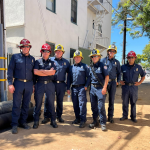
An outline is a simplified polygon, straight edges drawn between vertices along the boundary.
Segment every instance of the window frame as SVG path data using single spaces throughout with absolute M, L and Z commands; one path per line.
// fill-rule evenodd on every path
M 76 23 L 72 21 L 72 15 L 71 18 L 71 22 L 76 25 L 77 25 L 77 14 L 78 6 L 78 2 L 79 1 L 75 0 L 76 2 Z M 72 1 L 74 0 L 71 0 L 71 14 L 72 12 Z
M 46 9 L 56 14 L 56 0 L 54 0 L 54 11 L 53 11 L 46 6 Z

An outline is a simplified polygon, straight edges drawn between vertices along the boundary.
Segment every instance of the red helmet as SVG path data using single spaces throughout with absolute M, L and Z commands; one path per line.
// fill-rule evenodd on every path
M 22 39 L 20 42 L 20 43 L 19 47 L 26 46 L 24 45 L 29 45 L 31 49 L 32 45 L 31 46 L 30 41 L 26 39 Z
M 127 55 L 127 59 L 129 57 L 133 57 L 137 58 L 136 53 L 134 51 L 130 51 Z
M 51 48 L 49 44 L 45 43 L 47 44 L 43 44 L 41 49 L 40 52 L 42 52 L 42 50 L 46 50 L 51 52 Z

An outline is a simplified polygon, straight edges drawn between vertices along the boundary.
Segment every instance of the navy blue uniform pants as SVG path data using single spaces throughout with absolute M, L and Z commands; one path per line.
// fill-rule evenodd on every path
M 98 115 L 100 118 L 100 124 L 102 125 L 104 124 L 105 126 L 106 122 L 106 117 L 105 104 L 105 100 L 106 96 L 101 94 L 102 89 L 98 87 L 96 88 L 92 86 L 91 85 L 90 94 L 91 107 L 93 114 L 93 120 L 97 119 Z
M 131 109 L 131 119 L 135 119 L 136 117 L 136 102 L 138 98 L 138 87 L 136 86 L 131 86 L 126 85 L 122 86 L 122 92 L 123 108 L 123 117 L 128 118 L 128 111 L 129 101 L 130 99 Z
M 15 79 L 14 84 L 15 90 L 13 94 L 13 100 L 12 117 L 12 124 L 10 125 L 14 126 L 18 126 L 18 120 L 20 124 L 22 124 L 26 123 L 26 120 L 28 116 L 29 103 L 31 99 L 31 97 L 33 90 L 33 83 L 32 81 L 28 82 L 24 82 L 16 80 Z
M 109 102 L 108 113 L 108 117 L 113 117 L 114 109 L 114 102 L 116 90 L 116 82 L 114 81 L 112 81 L 108 83 L 108 87 L 107 90 L 108 88 L 109 97 L 108 98 Z
M 82 87 L 72 88 L 71 89 L 72 95 L 71 93 L 72 98 L 73 106 L 76 119 L 78 119 L 82 122 L 86 122 L 86 115 L 87 111 L 86 106 L 87 100 L 86 96 L 86 92 L 84 88 L 84 86 L 80 86 Z
M 55 121 L 56 117 L 55 112 L 54 102 L 55 98 L 55 86 L 53 82 L 51 82 L 47 84 L 37 82 L 35 86 L 35 109 L 33 114 L 34 118 L 34 121 L 39 121 L 39 116 L 42 104 L 44 93 L 46 93 L 47 97 L 47 109 L 48 113 L 52 114 L 51 115 L 51 121 Z
M 56 97 L 56 103 L 57 101 L 56 108 L 56 114 L 59 119 L 62 115 L 63 111 L 63 98 L 65 94 L 66 88 L 66 83 L 64 82 L 62 83 L 55 83 L 55 87 Z M 47 107 L 48 106 L 47 103 L 47 97 L 45 94 L 45 98 L 44 113 L 44 118 L 50 118 L 51 116 L 47 110 L 48 110 Z

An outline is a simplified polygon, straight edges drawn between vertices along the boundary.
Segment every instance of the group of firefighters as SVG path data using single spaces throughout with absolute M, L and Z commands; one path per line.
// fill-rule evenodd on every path
M 54 128 L 58 127 L 56 120 L 61 123 L 65 122 L 62 117 L 63 111 L 63 98 L 67 88 L 67 93 L 71 95 L 75 115 L 75 119 L 71 124 L 79 124 L 79 128 L 85 128 L 87 110 L 86 105 L 87 102 L 86 91 L 90 85 L 90 96 L 91 108 L 93 115 L 93 122 L 88 126 L 91 128 L 98 127 L 100 122 L 102 131 L 106 131 L 106 118 L 105 105 L 106 93 L 108 92 L 109 107 L 108 108 L 108 122 L 113 123 L 114 106 L 114 102 L 116 90 L 116 86 L 120 83 L 122 85 L 123 115 L 120 121 L 128 119 L 128 106 L 130 100 L 131 108 L 131 120 L 136 123 L 136 102 L 138 98 L 138 86 L 145 80 L 145 74 L 141 66 L 135 63 L 136 57 L 137 59 L 135 51 L 130 51 L 127 55 L 127 64 L 120 66 L 119 61 L 115 59 L 115 55 L 117 52 L 117 47 L 112 43 L 107 50 L 107 56 L 101 60 L 101 55 L 99 49 L 93 49 L 89 56 L 91 60 L 90 67 L 82 62 L 83 57 L 81 51 L 77 50 L 73 54 L 74 63 L 71 67 L 67 60 L 62 57 L 65 52 L 62 45 L 57 45 L 54 51 L 55 55 L 54 57 L 50 57 L 51 51 L 50 45 L 44 44 L 40 50 L 42 58 L 37 60 L 29 54 L 31 47 L 30 41 L 26 39 L 22 39 L 20 42 L 20 53 L 13 55 L 8 68 L 8 76 L 9 92 L 13 94 L 12 123 L 12 134 L 18 134 L 18 126 L 27 129 L 31 128 L 26 122 L 28 116 L 29 102 L 30 102 L 32 93 L 34 92 L 35 105 L 34 114 L 33 112 L 34 121 L 33 128 L 37 129 L 39 125 L 39 118 L 44 94 L 45 94 L 44 113 L 44 120 L 40 123 L 45 124 L 50 121 L 50 125 Z M 56 94 L 56 111 L 54 104 Z M 139 74 L 141 78 L 139 82 Z

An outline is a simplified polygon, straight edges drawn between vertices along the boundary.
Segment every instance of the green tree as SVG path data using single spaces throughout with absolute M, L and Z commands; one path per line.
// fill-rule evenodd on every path
M 144 53 L 142 55 L 138 54 L 137 56 L 136 63 L 141 63 L 141 65 L 145 68 L 146 68 L 150 67 L 150 41 L 149 44 L 146 45 L 142 52 Z
M 117 12 L 113 10 L 112 24 L 113 26 L 118 25 L 118 26 L 121 30 L 120 33 L 122 33 L 123 29 L 123 21 L 128 18 L 132 18 L 128 23 L 127 21 L 128 27 L 127 25 L 127 30 L 132 38 L 137 38 L 143 36 L 147 36 L 150 40 L 150 0 L 120 0 L 120 1 L 117 6 L 117 9 L 116 7 Z

